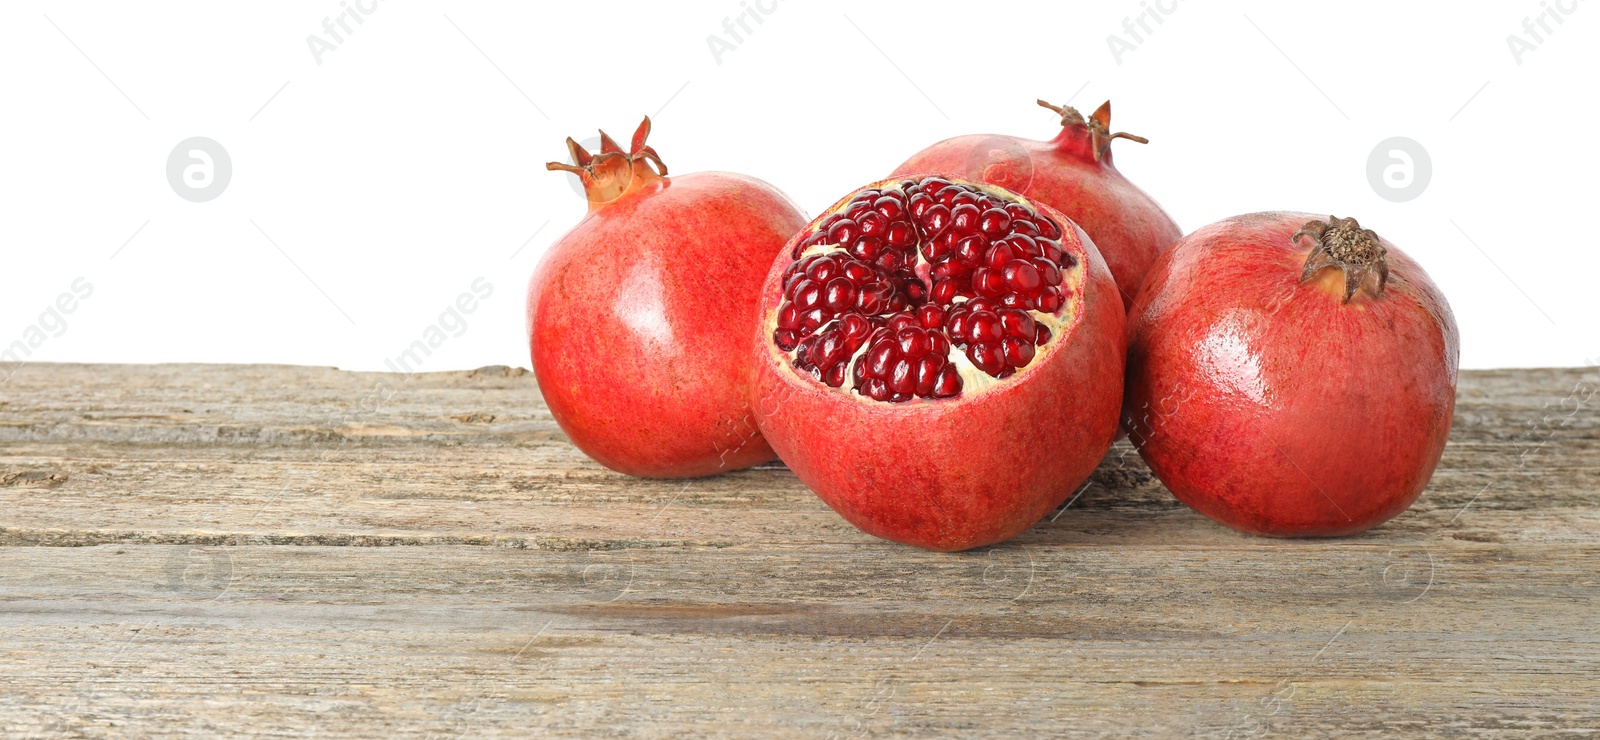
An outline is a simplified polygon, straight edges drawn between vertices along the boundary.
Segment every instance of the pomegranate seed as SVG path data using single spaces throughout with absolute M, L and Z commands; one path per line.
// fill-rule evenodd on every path
M 948 207 L 943 204 L 936 204 L 929 207 L 919 220 L 919 224 L 924 238 L 930 238 L 939 234 L 949 225 L 951 213 Z
M 1025 235 L 1031 237 L 1041 236 L 1040 230 L 1034 221 L 1028 220 L 1020 220 L 1014 222 L 1012 226 L 1013 233 L 1020 235 Z
M 1016 292 L 1026 294 L 1036 293 L 1042 285 L 1041 277 L 1037 268 L 1029 262 L 1018 259 L 1007 263 L 1003 271 L 1003 275 L 1006 285 Z
M 802 333 L 809 333 L 814 331 L 826 322 L 826 318 L 823 309 L 811 309 L 813 310 L 803 312 L 800 316 L 800 324 L 799 331 Z
M 930 348 L 930 344 L 926 332 L 919 328 L 908 328 L 899 332 L 897 336 L 901 353 L 908 358 L 917 359 L 927 354 Z
M 889 225 L 885 236 L 885 240 L 889 246 L 896 248 L 904 248 L 914 244 L 916 235 L 913 227 L 905 221 L 895 221 Z
M 777 329 L 774 334 L 774 341 L 779 347 L 785 351 L 793 350 L 799 343 L 797 334 L 793 330 Z
M 834 312 L 838 312 L 855 305 L 857 294 L 855 286 L 847 279 L 841 276 L 828 281 L 824 302 L 827 307 Z
M 798 328 L 800 324 L 799 316 L 800 312 L 793 303 L 788 303 L 781 308 L 778 315 L 778 328 L 791 331 Z
M 1050 220 L 1046 218 L 1039 218 L 1035 222 L 1039 229 L 1040 235 L 1047 239 L 1055 240 L 1061 238 L 1063 233 L 1059 227 Z
M 834 366 L 824 373 L 823 382 L 831 387 L 837 388 L 843 385 L 846 369 L 846 365 L 842 363 Z
M 913 217 L 919 220 L 923 218 L 928 208 L 932 206 L 935 202 L 933 198 L 924 191 L 911 196 L 908 200 L 908 207 Z
M 889 219 L 882 214 L 874 210 L 867 210 L 858 218 L 857 223 L 861 234 L 865 236 L 881 236 L 886 232 L 889 224 Z
M 961 239 L 956 245 L 955 250 L 956 257 L 964 264 L 975 267 L 981 264 L 985 253 L 989 248 L 989 240 L 980 235 L 973 235 Z
M 999 317 L 994 313 L 987 311 L 980 311 L 973 314 L 969 325 L 969 334 L 974 342 L 983 343 L 991 343 L 1000 340 L 1004 333 Z
M 905 203 L 901 196 L 890 194 L 879 198 L 874 202 L 873 206 L 877 213 L 886 219 L 886 223 L 896 221 L 904 218 L 906 211 Z
M 856 222 L 847 218 L 835 222 L 828 230 L 828 239 L 830 243 L 843 245 L 851 243 L 859 234 Z
M 997 238 L 1006 234 L 1009 230 L 1011 223 L 1011 218 L 1003 209 L 991 208 L 982 212 L 979 221 L 979 231 L 990 238 Z
M 972 281 L 973 288 L 978 295 L 986 297 L 998 297 L 1006 291 L 1006 281 L 1004 276 L 1000 271 L 990 270 L 986 268 L 979 268 L 973 272 Z
M 986 266 L 993 270 L 1001 270 L 1010 262 L 1018 257 L 1017 251 L 1007 243 L 1002 242 L 990 248 L 984 259 Z
M 956 296 L 957 290 L 956 284 L 951 280 L 940 280 L 935 282 L 930 294 L 930 300 L 941 305 L 947 305 L 953 301 Z
M 950 228 L 960 233 L 971 233 L 978 231 L 980 211 L 975 205 L 968 203 L 961 203 L 952 207 Z
M 1004 333 L 1007 336 L 1032 340 L 1035 330 L 1035 321 L 1026 311 L 1013 309 L 1002 309 L 997 313 Z
M 918 317 L 920 322 L 924 328 L 935 329 L 942 327 L 945 316 L 945 310 L 939 305 L 929 303 L 918 308 Z
M 915 368 L 911 360 L 903 357 L 896 361 L 892 368 L 888 382 L 890 390 L 897 394 L 909 394 L 914 390 L 916 381 Z
M 962 381 L 954 365 L 946 364 L 940 373 L 938 380 L 935 384 L 933 391 L 933 398 L 949 398 L 958 395 L 962 388 Z
M 1006 361 L 998 344 L 973 343 L 967 347 L 966 354 L 971 362 L 980 370 L 990 375 L 996 375 L 1006 369 Z
M 1049 329 L 1042 324 L 1036 324 L 1035 333 L 1035 345 L 1042 345 L 1046 343 L 1051 339 L 1052 335 Z
M 1029 341 L 1013 337 L 1008 337 L 1002 340 L 1001 347 L 1006 363 L 1014 368 L 1024 367 L 1033 359 L 1035 352 L 1034 345 Z
M 1064 299 L 1058 288 L 1052 287 L 1046 288 L 1040 296 L 1038 302 L 1039 310 L 1048 313 L 1054 313 L 1060 309 L 1064 303 Z

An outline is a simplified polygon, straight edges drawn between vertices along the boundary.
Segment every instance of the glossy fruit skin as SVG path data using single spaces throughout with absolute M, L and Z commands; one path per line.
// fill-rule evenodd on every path
M 932 550 L 957 551 L 993 544 L 1021 533 L 1067 499 L 1094 470 L 1116 436 L 1124 368 L 1124 311 L 1108 268 L 1087 236 L 1057 211 L 1032 204 L 1078 237 L 1061 243 L 1088 267 L 1076 322 L 1037 368 L 981 393 L 954 398 L 887 404 L 840 392 L 796 374 L 773 346 L 767 317 L 754 341 L 756 395 L 761 431 L 789 468 L 830 507 L 861 530 L 882 538 Z M 792 260 L 790 245 L 773 265 L 763 289 L 763 312 L 774 312 L 782 299 L 782 274 Z
M 1099 147 L 1088 126 L 1067 124 L 1053 140 L 1038 141 L 1004 135 L 967 135 L 941 141 L 915 154 L 894 170 L 895 175 L 936 172 L 1006 188 L 1064 213 L 1089 234 L 1117 281 L 1125 306 L 1131 306 L 1145 273 L 1156 256 L 1183 236 L 1181 230 L 1155 200 L 1123 176 L 1115 167 L 1110 147 Z
M 1414 502 L 1427 483 L 1444 449 L 1453 415 L 1459 352 L 1458 331 L 1446 299 L 1416 262 L 1384 240 L 1390 276 L 1380 298 L 1364 290 L 1344 304 L 1340 270 L 1326 269 L 1304 284 L 1299 279 L 1311 247 L 1290 237 L 1317 214 L 1259 213 L 1224 220 L 1191 233 L 1155 262 L 1130 316 L 1128 381 L 1124 420 L 1131 439 L 1154 472 L 1181 501 L 1211 519 L 1244 532 L 1277 537 L 1323 537 L 1356 534 L 1398 515 Z
M 695 477 L 742 469 L 770 460 L 774 453 L 757 431 L 750 413 L 748 336 L 756 320 L 760 285 L 775 254 L 807 220 L 793 203 L 769 184 L 743 175 L 709 172 L 649 179 L 613 201 L 596 205 L 578 225 L 548 249 L 529 284 L 528 303 L 529 349 L 542 394 L 554 418 L 576 447 L 607 467 L 629 475 L 666 478 Z

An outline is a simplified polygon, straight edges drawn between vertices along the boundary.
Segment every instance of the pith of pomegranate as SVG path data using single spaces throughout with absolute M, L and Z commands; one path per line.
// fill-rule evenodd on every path
M 750 401 L 749 328 L 756 323 L 761 280 L 786 240 L 804 225 L 806 219 L 786 196 L 765 182 L 738 174 L 707 172 L 669 177 L 659 155 L 644 143 L 651 126 L 646 117 L 627 152 L 601 131 L 601 152 L 592 155 L 568 138 L 574 164 L 550 163 L 547 168 L 575 173 L 583 181 L 590 212 L 545 253 L 528 287 L 529 347 L 540 390 L 556 422 L 579 449 L 609 468 L 632 475 L 652 477 L 694 477 L 740 469 L 772 459 L 773 452 L 755 428 Z
M 847 196 L 799 232 L 773 266 L 765 284 L 755 356 L 760 428 L 784 462 L 835 511 L 869 534 L 930 549 L 952 551 L 992 544 L 1018 534 L 1067 498 L 1094 468 L 1116 435 L 1123 366 L 1123 308 L 1109 271 L 1088 237 L 1061 213 L 996 187 L 934 175 L 877 182 Z
M 1130 316 L 1128 386 L 1124 423 L 1144 459 L 1178 499 L 1215 521 L 1254 534 L 1288 537 L 1340 536 L 1358 533 L 1390 519 L 1411 505 L 1427 484 L 1445 446 L 1453 415 L 1459 348 L 1457 328 L 1447 301 L 1416 261 L 1354 220 L 1297 213 L 1260 213 L 1228 219 L 1191 233 L 1155 262 Z
M 1108 100 L 1087 119 L 1069 106 L 1056 106 L 1039 99 L 1038 104 L 1059 114 L 1062 130 L 1049 142 L 1000 135 L 968 135 L 945 140 L 918 152 L 896 169 L 894 175 L 928 172 L 938 172 L 1003 187 L 1061 211 L 1087 232 L 1114 274 L 1126 306 L 1131 306 L 1146 270 L 1156 256 L 1183 235 L 1175 223 L 1150 196 L 1126 179 L 1113 164 L 1110 143 L 1119 137 L 1147 144 L 1143 137 L 1110 132 L 1110 104 Z

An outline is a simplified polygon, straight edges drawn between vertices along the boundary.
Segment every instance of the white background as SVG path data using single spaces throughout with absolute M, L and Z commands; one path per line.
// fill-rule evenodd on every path
M 940 138 L 975 132 L 1053 137 L 1055 118 L 1032 103 L 1038 96 L 1087 109 L 1113 98 L 1116 128 L 1150 137 L 1150 146 L 1117 142 L 1118 167 L 1163 204 L 1186 232 L 1227 215 L 1278 208 L 1355 216 L 1420 260 L 1451 300 L 1462 331 L 1465 368 L 1594 364 L 1600 352 L 1596 199 L 1595 70 L 1600 69 L 1600 7 L 1582 0 L 1464 4 L 1208 2 L 1129 0 L 1014 8 L 997 3 L 848 4 L 761 0 L 772 12 L 737 40 L 723 26 L 756 0 L 679 4 L 444 3 L 383 0 L 318 63 L 306 40 L 344 10 L 339 0 L 272 3 L 7 3 L 0 12 L 0 101 L 5 142 L 0 148 L 0 348 L 21 337 L 78 277 L 94 290 L 30 358 L 47 361 L 300 363 L 381 370 L 481 276 L 495 291 L 422 370 L 527 364 L 522 305 L 526 282 L 542 252 L 585 212 L 566 174 L 545 172 L 544 161 L 565 158 L 564 137 L 588 138 L 598 126 L 625 140 L 644 113 L 655 119 L 654 144 L 674 172 L 720 169 L 748 173 L 780 186 L 810 214 Z M 165 177 L 166 157 L 189 136 L 212 137 L 231 154 L 233 179 L 219 198 L 202 204 L 179 199 Z M 1367 155 L 1393 135 L 1416 139 L 1431 157 L 1433 177 L 1420 198 L 1400 204 L 1381 199 L 1366 179 Z M 1523 21 L 1559 4 L 1567 13 L 1534 38 Z M 1124 21 L 1148 12 L 1162 16 L 1150 33 L 1128 34 Z M 716 58 L 707 39 L 714 35 L 735 48 Z M 1112 54 L 1109 36 L 1133 48 Z M 1512 54 L 1511 35 L 1532 49 Z

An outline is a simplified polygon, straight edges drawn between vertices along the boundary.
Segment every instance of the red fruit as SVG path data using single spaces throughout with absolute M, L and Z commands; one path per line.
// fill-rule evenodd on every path
M 1261 213 L 1224 220 L 1189 235 L 1155 262 L 1129 319 L 1130 346 L 1125 421 L 1131 438 L 1154 472 L 1180 500 L 1211 519 L 1243 531 L 1272 536 L 1338 536 L 1361 532 L 1393 517 L 1412 504 L 1428 482 L 1445 446 L 1453 415 L 1459 342 L 1453 315 L 1442 294 L 1416 262 L 1353 220 L 1298 213 Z
M 995 543 L 1024 530 L 1071 495 L 1098 463 L 1116 434 L 1124 361 L 1123 308 L 1109 271 L 1090 240 L 1062 214 L 999 188 L 939 177 L 878 182 L 842 200 L 798 233 L 773 266 L 764 287 L 755 368 L 761 431 L 796 475 L 838 513 L 869 534 L 930 549 L 959 550 Z M 1009 237 L 1029 228 L 1060 255 L 1051 272 L 1011 259 L 994 271 L 940 269 L 962 259 L 960 251 L 938 247 L 947 234 Z M 851 278 L 858 295 L 883 297 L 842 311 L 824 307 L 826 324 L 793 334 L 781 324 L 796 300 L 793 275 L 823 263 Z M 838 224 L 868 202 L 892 215 L 887 230 L 904 223 L 915 238 L 904 247 L 885 246 L 907 270 L 893 273 L 853 258 L 852 242 L 834 240 Z M 843 352 L 809 352 L 807 346 L 836 346 L 844 336 Z M 850 379 L 839 386 L 826 381 L 834 372 Z M 987 222 L 982 213 L 1006 213 Z M 1041 299 L 1055 308 L 1038 310 Z M 873 331 L 851 329 L 864 322 Z
M 1086 231 L 1113 272 L 1126 306 L 1131 306 L 1146 271 L 1155 257 L 1183 235 L 1179 228 L 1152 198 L 1130 182 L 1115 168 L 1109 146 L 1112 139 L 1125 138 L 1147 144 L 1145 138 L 1109 131 L 1110 103 L 1106 102 L 1087 120 L 1072 107 L 1058 107 L 1041 100 L 1037 103 L 1060 114 L 1062 130 L 1053 140 L 1044 142 L 999 135 L 968 135 L 941 141 L 912 156 L 894 171 L 895 176 L 937 172 L 1000 186 L 1061 211 Z M 979 216 L 981 233 L 987 235 L 1005 221 L 1003 212 L 985 212 Z
M 745 468 L 772 459 L 773 452 L 755 427 L 750 393 L 749 330 L 757 321 L 760 284 L 775 254 L 806 221 L 794 204 L 769 184 L 741 175 L 711 171 L 668 178 L 665 165 L 645 142 L 650 122 L 644 119 L 627 153 L 602 132 L 602 151 L 592 156 L 568 138 L 575 165 L 550 163 L 547 168 L 577 173 L 590 201 L 589 214 L 545 253 L 529 286 L 528 316 L 533 366 L 544 398 L 556 422 L 577 447 L 607 467 L 627 474 L 652 477 L 692 477 Z M 811 282 L 821 311 L 839 297 L 824 280 Z M 816 320 L 812 312 L 798 311 L 785 319 L 798 332 Z

